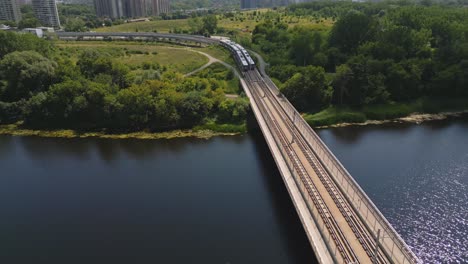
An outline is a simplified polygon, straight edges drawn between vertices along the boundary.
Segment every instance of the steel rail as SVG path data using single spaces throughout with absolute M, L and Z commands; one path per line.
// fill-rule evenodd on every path
M 291 120 L 296 116 L 297 122 L 295 122 L 295 126 L 300 130 L 304 130 L 312 136 L 313 144 L 306 140 L 307 144 L 311 147 L 312 151 L 318 156 L 325 155 L 327 158 L 334 166 L 336 173 L 340 173 L 341 179 L 346 181 L 356 194 L 359 197 L 354 197 L 351 199 L 345 196 L 353 208 L 358 212 L 358 216 L 367 227 L 374 232 L 373 237 L 377 238 L 375 224 L 373 229 L 367 222 L 368 217 L 364 217 L 355 204 L 354 204 L 356 200 L 361 202 L 367 208 L 367 212 L 372 214 L 372 215 L 382 228 L 384 238 L 390 239 L 392 243 L 396 245 L 404 255 L 405 257 L 401 263 L 421 263 L 409 248 L 404 241 L 394 229 L 359 185 L 324 143 L 312 128 L 307 123 L 299 113 L 286 98 L 282 101 L 278 100 L 278 101 Z M 339 189 L 345 192 L 343 186 L 340 186 L 340 181 L 336 178 L 332 167 L 331 169 L 324 163 L 323 159 L 319 159 L 322 164 L 329 173 L 333 176 L 333 180 L 336 182 Z M 265 82 L 267 82 L 269 87 L 279 94 L 279 90 L 277 87 L 268 76 L 264 76 Z M 391 249 L 387 248 L 384 252 L 390 260 L 393 256 L 393 248 Z M 392 253 L 387 253 L 388 249 Z M 315 149 L 319 146 L 320 150 Z M 378 244 L 383 247 L 382 243 Z M 304 136 L 304 132 L 300 133 Z M 314 142 L 316 146 L 313 145 Z
M 356 212 L 352 209 L 350 207 L 342 192 L 338 191 L 335 183 L 329 174 L 321 164 L 317 156 L 313 154 L 309 146 L 305 141 L 305 139 L 298 129 L 294 125 L 294 120 L 290 120 L 283 108 L 280 110 L 277 105 L 274 105 L 277 111 L 281 114 L 283 119 L 289 121 L 284 123 L 288 125 L 290 131 L 294 134 L 297 143 L 309 163 L 330 195 L 337 206 L 340 212 L 345 219 L 370 259 L 376 257 L 374 263 L 388 263 L 384 258 L 383 254 L 380 249 L 377 256 L 374 255 L 376 245 L 375 244 L 375 240 L 371 237 L 370 230 L 365 229 L 362 222 L 357 220 Z M 262 80 L 263 84 L 263 89 L 279 104 L 277 97 L 267 86 L 269 85 Z
M 262 98 L 262 97 L 252 84 L 251 89 L 256 96 L 254 99 L 261 110 L 268 115 L 269 122 L 274 124 L 273 128 L 274 132 L 280 136 L 281 145 L 288 150 L 287 154 L 291 160 L 294 160 L 294 169 L 299 172 L 302 183 L 308 191 L 308 195 L 311 197 L 315 207 L 319 212 L 319 214 L 324 222 L 342 256 L 346 263 L 358 263 L 357 259 L 348 241 L 339 227 L 335 219 L 331 217 L 330 210 L 327 205 L 323 200 L 323 198 L 302 164 L 299 160 L 295 152 L 287 142 L 288 141 L 286 135 L 281 130 L 277 120 L 273 117 L 274 115 L 267 105 L 266 107 L 263 101 L 258 102 L 257 98 Z M 248 72 L 246 75 L 250 83 L 254 80 Z M 275 102 L 268 98 L 272 106 Z M 274 106 L 276 112 L 279 114 L 278 109 Z

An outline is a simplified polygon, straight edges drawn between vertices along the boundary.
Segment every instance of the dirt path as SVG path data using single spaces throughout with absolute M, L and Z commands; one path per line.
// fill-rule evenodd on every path
M 239 74 L 236 69 L 227 63 L 216 58 L 207 53 L 200 51 L 195 50 L 191 48 L 181 48 L 169 47 L 172 49 L 184 49 L 192 52 L 196 52 L 205 56 L 210 60 L 205 64 L 199 68 L 184 75 L 184 77 L 187 77 L 192 75 L 208 67 L 212 64 L 215 63 L 219 63 L 223 65 L 227 68 L 233 70 L 236 76 L 239 77 Z

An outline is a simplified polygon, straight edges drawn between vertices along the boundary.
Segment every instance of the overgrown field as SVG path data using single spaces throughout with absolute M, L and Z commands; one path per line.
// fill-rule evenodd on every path
M 60 42 L 56 45 L 61 48 L 63 56 L 70 56 L 73 60 L 77 61 L 77 56 L 81 51 L 88 50 L 96 50 L 109 53 L 123 61 L 124 63 L 132 68 L 138 68 L 142 66 L 146 63 L 152 63 L 156 62 L 160 65 L 168 69 L 183 73 L 187 73 L 200 67 L 208 62 L 208 58 L 205 56 L 190 49 L 182 47 L 178 47 L 149 43 L 110 42 L 94 41 L 78 41 L 74 42 Z

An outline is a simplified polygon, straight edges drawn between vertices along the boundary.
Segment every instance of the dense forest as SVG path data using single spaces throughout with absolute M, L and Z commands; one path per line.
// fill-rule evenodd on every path
M 252 38 L 252 47 L 262 53 L 270 64 L 269 73 L 280 85 L 284 93 L 301 111 L 314 112 L 325 108 L 329 105 L 359 107 L 396 102 L 408 102 L 425 97 L 440 99 L 447 98 L 468 98 L 468 9 L 455 2 L 450 5 L 436 5 L 427 0 L 418 5 L 407 1 L 371 3 L 334 2 L 328 1 L 299 4 L 288 7 L 283 14 L 262 22 L 254 28 Z M 334 21 L 329 29 L 317 29 L 308 25 L 288 26 L 285 16 L 310 17 L 317 21 Z
M 10 32 L 0 32 L 0 123 L 24 122 L 24 126 L 38 128 L 68 128 L 88 130 L 107 128 L 111 131 L 164 130 L 179 128 L 190 128 L 196 125 L 211 123 L 222 124 L 243 124 L 248 108 L 248 101 L 242 98 L 236 99 L 226 99 L 220 79 L 234 79 L 232 71 L 226 71 L 222 76 L 209 74 L 202 77 L 184 77 L 180 73 L 163 69 L 157 62 L 143 64 L 139 75 L 131 74 L 129 67 L 111 53 L 94 50 L 86 50 L 80 53 L 76 61 L 71 60 L 69 55 L 52 43 L 29 34 L 18 34 Z

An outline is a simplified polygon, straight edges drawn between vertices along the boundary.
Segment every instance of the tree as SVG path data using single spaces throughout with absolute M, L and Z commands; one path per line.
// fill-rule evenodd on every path
M 34 51 L 18 51 L 7 54 L 0 63 L 0 71 L 2 79 L 7 81 L 7 85 L 1 97 L 2 100 L 7 101 L 15 101 L 29 96 L 39 91 L 44 91 L 51 83 L 52 79 L 54 76 L 57 64 Z
M 229 99 L 225 99 L 224 101 L 220 103 L 219 108 L 218 114 L 218 118 L 217 120 L 221 122 L 238 122 L 246 118 L 247 112 L 249 108 L 249 104 L 248 100 L 240 99 L 241 98 L 233 100 Z
M 349 82 L 349 81 L 352 77 L 352 72 L 348 65 L 344 64 L 341 65 L 336 68 L 336 73 L 334 76 L 333 82 L 334 92 L 334 101 L 341 105 L 343 104 L 343 99 L 345 95 L 349 95 L 349 91 L 347 90 L 347 86 Z
M 345 103 L 351 105 L 356 105 L 358 106 L 368 104 L 383 103 L 388 101 L 390 95 L 385 86 L 385 76 L 381 71 L 384 66 L 382 62 L 362 56 L 355 56 L 350 59 L 347 64 L 350 69 L 343 68 L 344 74 L 346 74 L 346 91 L 340 99 Z
M 354 53 L 359 45 L 372 38 L 373 34 L 373 21 L 371 17 L 361 12 L 355 11 L 349 11 L 345 16 L 340 19 L 334 24 L 330 33 L 329 42 L 330 46 L 339 48 L 343 52 L 349 54 Z
M 199 34 L 203 33 L 204 25 L 204 21 L 202 21 L 199 17 L 196 17 L 188 19 L 188 24 L 190 28 L 191 33 L 195 34 Z
M 52 43 L 46 40 L 38 38 L 31 34 L 21 34 L 10 32 L 0 31 L 0 59 L 4 57 L 7 54 L 16 51 L 22 51 L 29 50 L 36 51 L 44 56 L 48 56 L 51 52 Z
M 288 81 L 286 81 L 281 90 L 292 102 L 299 110 L 310 110 L 314 109 L 317 110 L 329 104 L 332 94 L 332 89 L 328 84 L 325 77 L 325 70 L 321 67 L 310 66 L 306 67 L 299 73 L 294 74 Z
M 85 50 L 79 57 L 77 64 L 84 76 L 89 77 L 87 78 L 92 78 L 102 73 L 109 73 L 112 68 L 112 62 L 111 57 L 107 55 L 95 50 Z
M 311 44 L 313 40 L 313 33 L 305 29 L 298 29 L 293 35 L 291 39 L 290 50 L 291 58 L 295 61 L 296 65 L 300 66 L 304 66 L 310 64 L 314 52 Z
M 216 15 L 208 15 L 204 17 L 203 18 L 203 31 L 205 31 L 211 34 L 215 33 L 215 32 L 217 28 L 217 19 Z
M 85 22 L 80 18 L 71 18 L 67 20 L 65 24 L 65 31 L 76 32 L 82 32 L 86 31 L 86 29 Z
M 111 77 L 112 83 L 116 85 L 120 88 L 124 88 L 129 86 L 130 82 L 128 78 L 129 68 L 121 62 L 115 61 L 107 54 L 103 53 L 93 50 L 87 50 L 80 55 L 78 60 L 77 65 L 84 76 L 90 79 L 94 79 L 98 78 L 102 79 L 105 78 L 101 75 L 108 75 Z
M 25 28 L 33 28 L 41 26 L 41 24 L 37 18 L 31 17 L 33 18 L 23 18 L 18 24 L 18 28 L 22 29 Z

